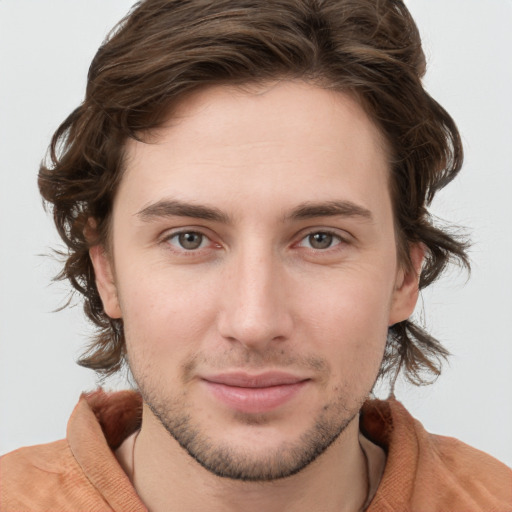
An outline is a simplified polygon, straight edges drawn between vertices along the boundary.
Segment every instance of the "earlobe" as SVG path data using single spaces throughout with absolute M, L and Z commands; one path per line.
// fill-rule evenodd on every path
M 104 312 L 111 318 L 121 318 L 122 314 L 118 299 L 117 288 L 115 284 L 114 274 L 110 260 L 103 246 L 99 245 L 95 245 L 89 249 L 89 254 L 94 268 L 96 285 L 103 304 Z
M 390 313 L 389 324 L 390 326 L 407 319 L 412 315 L 419 295 L 419 280 L 425 254 L 425 247 L 421 244 L 417 243 L 411 245 L 409 249 L 411 264 L 411 268 L 402 268 L 398 271 L 397 276 Z

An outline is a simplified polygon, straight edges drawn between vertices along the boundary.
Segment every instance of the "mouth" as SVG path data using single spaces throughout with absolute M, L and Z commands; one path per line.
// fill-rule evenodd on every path
M 226 406 L 239 412 L 254 414 L 269 412 L 289 402 L 306 387 L 310 379 L 282 372 L 268 372 L 261 374 L 253 375 L 241 372 L 235 372 L 203 377 L 202 381 L 213 396 Z

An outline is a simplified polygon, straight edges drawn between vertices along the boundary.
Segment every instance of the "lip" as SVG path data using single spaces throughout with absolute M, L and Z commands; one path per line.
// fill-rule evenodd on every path
M 230 408 L 240 412 L 253 414 L 269 412 L 285 404 L 291 400 L 306 386 L 310 379 L 282 372 L 273 371 L 255 375 L 239 372 L 227 373 L 205 377 L 201 379 L 215 398 Z

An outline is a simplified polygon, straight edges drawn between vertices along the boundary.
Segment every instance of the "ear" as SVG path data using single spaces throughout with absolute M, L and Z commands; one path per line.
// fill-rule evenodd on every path
M 412 315 L 419 295 L 419 280 L 424 259 L 425 253 L 425 248 L 423 244 L 418 243 L 410 245 L 409 250 L 410 259 L 412 264 L 411 268 L 400 268 L 397 275 L 390 312 L 389 325 L 390 326 L 407 319 Z
M 93 266 L 95 274 L 95 279 L 97 288 L 102 301 L 105 313 L 111 318 L 121 318 L 122 314 L 118 299 L 117 288 L 115 284 L 114 274 L 111 262 L 109 257 L 102 245 L 95 245 L 89 249 L 89 253 Z

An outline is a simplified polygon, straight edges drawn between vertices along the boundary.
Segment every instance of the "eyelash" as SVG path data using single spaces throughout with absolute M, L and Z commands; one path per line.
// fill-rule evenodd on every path
M 294 245 L 316 253 L 327 253 L 339 246 L 349 244 L 348 240 L 335 231 L 327 229 L 314 229 L 304 234 Z M 165 237 L 162 241 L 169 246 L 175 245 L 171 242 L 173 239 L 178 240 L 180 236 L 188 234 L 193 235 L 198 235 L 202 237 L 200 246 L 197 249 L 188 249 L 182 246 L 180 247 L 175 246 L 175 248 L 171 247 L 171 250 L 182 255 L 195 256 L 199 254 L 206 247 L 200 247 L 206 241 L 204 240 L 212 242 L 211 238 L 204 233 L 198 230 L 187 229 L 174 232 Z M 328 247 L 320 249 L 318 248 L 301 246 L 301 244 L 313 235 L 318 235 L 320 234 L 332 237 L 332 244 Z M 213 242 L 218 249 L 221 245 Z
M 173 246 L 172 241 L 174 239 L 179 240 L 180 235 L 198 235 L 202 237 L 200 246 L 206 241 L 212 242 L 210 238 L 204 233 L 200 231 L 191 229 L 189 230 L 182 230 L 172 233 L 165 237 L 162 241 L 169 246 Z M 196 249 L 187 249 L 182 246 L 180 248 L 176 246 L 176 248 L 171 247 L 171 250 L 182 255 L 193 256 L 197 255 L 204 248 L 200 247 Z M 214 244 L 219 247 L 220 247 L 220 244 Z
M 329 230 L 315 230 L 309 232 L 303 236 L 300 240 L 298 245 L 299 245 L 310 237 L 314 235 L 327 235 L 331 237 L 333 242 L 337 239 L 337 243 L 334 243 L 328 247 L 323 249 L 320 249 L 312 247 L 307 248 L 316 252 L 327 252 L 332 249 L 340 245 L 347 243 L 347 240 L 337 233 L 333 231 Z

